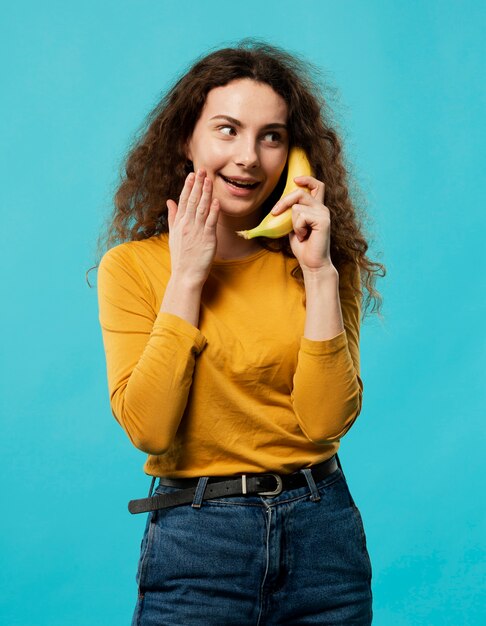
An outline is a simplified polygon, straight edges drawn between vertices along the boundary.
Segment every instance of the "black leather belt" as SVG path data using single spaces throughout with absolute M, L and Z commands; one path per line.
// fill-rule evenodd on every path
M 203 495 L 203 500 L 236 495 L 257 495 L 274 497 L 283 491 L 308 486 L 307 479 L 300 470 L 291 474 L 285 475 L 272 473 L 258 474 L 248 474 L 228 476 L 210 476 Z M 177 487 L 182 490 L 169 494 L 159 494 L 149 497 L 130 501 L 128 505 L 129 512 L 133 514 L 151 511 L 193 502 L 195 493 L 199 478 L 185 478 L 177 479 L 161 477 L 158 483 L 163 485 Z M 335 471 L 340 465 L 337 455 L 333 455 L 330 459 L 309 468 L 316 483 Z

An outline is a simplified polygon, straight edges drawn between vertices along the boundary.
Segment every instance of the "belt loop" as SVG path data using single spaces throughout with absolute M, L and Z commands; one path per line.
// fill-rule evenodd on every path
M 208 476 L 204 476 L 199 478 L 194 497 L 193 502 L 191 506 L 194 508 L 200 508 L 202 503 L 204 494 L 209 478 Z
M 309 488 L 311 492 L 310 500 L 315 502 L 320 501 L 321 497 L 316 486 L 312 472 L 310 468 L 301 468 L 300 470 L 304 475 L 307 481 Z

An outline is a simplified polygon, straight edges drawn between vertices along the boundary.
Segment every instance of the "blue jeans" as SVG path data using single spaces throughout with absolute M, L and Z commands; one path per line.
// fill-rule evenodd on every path
M 300 470 L 307 478 L 307 486 L 281 492 L 278 496 L 235 496 L 199 501 L 196 494 L 194 502 L 149 513 L 142 541 L 137 573 L 138 597 L 131 626 L 259 626 L 319 624 L 323 625 L 372 624 L 371 564 L 361 515 L 351 495 L 342 469 L 338 467 L 334 472 L 316 483 L 309 469 Z M 180 488 L 158 484 L 155 493 L 174 493 Z M 204 487 L 203 479 L 199 479 L 199 487 Z

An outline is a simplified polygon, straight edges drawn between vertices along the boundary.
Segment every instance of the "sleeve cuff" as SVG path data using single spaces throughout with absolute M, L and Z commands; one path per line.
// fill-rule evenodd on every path
M 201 352 L 207 343 L 207 339 L 198 328 L 194 326 L 187 321 L 175 315 L 165 312 L 159 312 L 155 321 L 154 324 L 153 330 L 156 331 L 160 329 L 170 329 L 175 333 L 186 337 L 191 340 L 194 345 L 194 348 L 197 354 Z
M 320 341 L 315 340 L 311 340 L 303 336 L 301 338 L 301 350 L 307 354 L 319 356 L 334 353 L 345 347 L 347 343 L 346 331 L 344 329 L 341 333 L 329 339 Z

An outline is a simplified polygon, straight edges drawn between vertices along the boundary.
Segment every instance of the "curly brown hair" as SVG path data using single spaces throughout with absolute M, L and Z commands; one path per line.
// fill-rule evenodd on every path
M 342 142 L 339 138 L 339 127 L 329 103 L 333 89 L 318 82 L 322 71 L 309 61 L 269 43 L 253 38 L 245 38 L 232 47 L 217 49 L 200 57 L 166 93 L 146 118 L 124 157 L 125 172 L 114 196 L 114 209 L 97 243 L 97 264 L 107 249 L 125 241 L 145 239 L 168 231 L 167 199 L 178 198 L 187 175 L 192 169 L 192 163 L 185 157 L 184 146 L 191 135 L 205 103 L 209 91 L 237 79 L 248 78 L 267 84 L 286 101 L 288 108 L 289 148 L 295 145 L 304 149 L 314 170 L 315 177 L 325 183 L 325 203 L 331 213 L 331 258 L 338 271 L 352 261 L 360 266 L 360 295 L 365 287 L 368 293 L 363 308 L 363 320 L 373 299 L 373 311 L 380 315 L 382 296 L 373 288 L 379 269 L 382 277 L 386 275 L 386 267 L 365 256 L 369 246 L 362 231 L 362 221 L 369 219 L 364 210 L 362 194 L 354 181 L 350 184 L 350 167 L 344 163 Z M 256 239 L 262 247 L 293 257 L 288 237 L 274 240 L 261 237 Z M 279 182 L 262 207 L 262 214 L 268 212 L 279 198 L 284 188 L 287 171 L 286 167 Z M 297 266 L 294 276 L 302 283 L 302 273 Z

